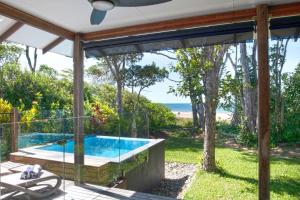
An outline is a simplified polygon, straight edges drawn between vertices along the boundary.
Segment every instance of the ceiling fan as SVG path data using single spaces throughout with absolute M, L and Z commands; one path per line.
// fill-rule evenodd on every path
M 92 15 L 91 13 L 90 21 L 92 25 L 97 25 L 101 23 L 104 19 L 106 15 L 107 11 L 111 10 L 115 7 L 131 7 L 148 6 L 168 2 L 173 0 L 88 0 L 91 4 L 93 8 Z

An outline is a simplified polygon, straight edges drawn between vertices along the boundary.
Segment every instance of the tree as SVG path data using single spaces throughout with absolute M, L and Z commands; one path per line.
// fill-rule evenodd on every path
M 205 112 L 205 125 L 204 144 L 204 148 L 203 169 L 207 171 L 214 171 L 216 167 L 215 160 L 215 146 L 216 124 L 216 111 L 218 103 L 219 97 L 219 92 L 220 80 L 223 74 L 226 61 L 224 58 L 229 48 L 229 45 L 217 45 L 213 46 L 196 48 L 192 48 L 181 51 L 179 56 L 177 55 L 180 65 L 178 66 L 183 67 L 182 75 L 187 78 L 182 81 L 188 86 L 197 87 L 202 88 L 194 91 L 195 93 L 199 92 L 196 97 L 200 97 L 204 96 L 205 100 L 204 102 Z M 185 70 L 184 66 L 191 67 L 190 70 Z M 192 77 L 196 74 L 201 75 L 198 77 Z M 196 81 L 190 82 L 191 77 Z M 187 91 L 189 91 L 189 87 L 187 87 Z
M 124 86 L 124 79 L 123 72 L 127 65 L 132 65 L 136 63 L 142 59 L 143 55 L 144 54 L 129 54 L 125 55 L 120 55 L 106 56 L 99 58 L 98 59 L 98 64 L 97 62 L 98 67 L 110 72 L 111 75 L 116 83 L 117 87 L 116 100 L 117 109 L 119 116 L 123 115 L 122 91 Z
M 139 66 L 141 65 L 132 65 L 127 69 L 123 70 L 124 76 L 125 86 L 131 88 L 132 94 L 136 91 L 134 90 L 137 89 L 137 99 L 134 103 L 133 101 L 132 124 L 132 137 L 137 137 L 136 122 L 136 115 L 139 110 L 139 106 L 140 98 L 141 94 L 144 89 L 148 88 L 156 83 L 161 81 L 168 76 L 168 71 L 164 68 L 160 69 L 155 63 L 150 64 L 152 65 Z
M 299 142 L 300 138 L 300 117 L 299 119 L 300 113 L 300 63 L 293 73 L 285 74 L 283 74 L 283 81 L 284 85 L 283 90 L 282 97 L 284 100 L 284 134 L 280 134 L 280 138 L 276 138 L 277 141 L 282 142 Z
M 232 121 L 232 125 L 238 125 L 242 128 L 241 131 L 240 140 L 245 140 L 242 138 L 252 138 L 256 135 L 257 109 L 257 71 L 256 48 L 256 44 L 255 42 L 251 45 L 247 45 L 246 43 L 242 43 L 236 46 L 235 53 L 235 63 L 229 53 L 228 57 L 234 70 L 234 80 L 232 80 L 230 93 L 234 95 L 234 100 L 231 105 L 234 109 L 234 113 Z M 251 53 L 247 53 L 249 48 Z M 247 143 L 250 141 L 242 141 Z M 239 53 L 239 59 L 238 56 L 238 51 Z
M 73 69 L 69 68 L 65 69 L 63 69 L 59 75 L 63 78 L 62 79 L 66 80 L 71 81 L 73 80 L 73 76 L 74 72 L 73 74 Z
M 0 44 L 0 68 L 6 63 L 17 63 L 22 54 L 22 49 L 15 45 L 7 43 L 2 43 L 4 44 Z
M 14 45 L 7 43 L 2 43 L 4 44 L 0 44 L 0 84 L 0 98 L 3 98 L 4 86 L 3 67 L 8 64 L 13 63 L 15 64 L 19 62 L 18 61 L 22 53 L 22 49 Z
M 53 79 L 56 79 L 58 75 L 58 73 L 54 68 L 47 66 L 49 65 L 42 64 L 44 65 L 40 65 L 40 67 L 38 71 L 39 73 L 49 77 Z
M 33 58 L 31 58 L 30 53 L 30 47 L 28 46 L 26 46 L 25 51 L 25 53 L 27 60 L 29 68 L 32 73 L 35 73 L 37 64 L 37 48 L 34 48 Z
M 243 106 L 245 119 L 245 123 L 247 130 L 248 131 L 252 134 L 256 134 L 257 109 L 257 71 L 256 56 L 255 58 L 256 52 L 256 44 L 254 43 L 252 49 L 252 59 L 248 56 L 246 43 L 242 43 L 241 45 L 240 43 L 240 59 L 242 71 L 243 89 Z
M 202 78 L 199 69 L 198 63 L 191 59 L 191 57 L 195 49 L 190 48 L 186 49 L 180 49 L 176 51 L 177 62 L 175 66 L 172 67 L 172 71 L 178 73 L 180 76 L 180 81 L 177 82 L 176 88 L 172 87 L 169 90 L 177 95 L 189 97 L 192 105 L 193 121 L 193 125 L 194 129 L 199 128 L 204 131 L 205 126 L 204 125 L 204 108 L 202 96 L 203 94 L 203 85 L 201 84 Z
M 96 64 L 89 67 L 86 71 L 87 76 L 91 78 L 94 83 L 96 83 L 100 84 L 108 81 L 114 79 L 111 76 L 111 75 L 107 69 L 100 67 Z
M 59 80 L 55 78 L 46 75 L 38 71 L 34 74 L 28 71 L 23 71 L 21 67 L 18 63 L 13 63 L 4 65 L 3 70 L 3 76 L 4 99 L 11 103 L 15 107 L 22 107 L 26 110 L 31 108 L 34 101 L 38 101 L 41 109 L 44 110 L 60 109 L 71 108 L 72 95 L 71 93 L 72 89 L 72 85 L 70 81 L 64 80 Z
M 283 111 L 284 107 L 284 104 L 282 94 L 282 72 L 286 59 L 287 50 L 288 44 L 290 39 L 279 39 L 270 49 L 270 61 L 271 91 L 271 99 L 273 103 L 274 117 L 275 133 L 277 136 L 281 132 L 282 132 L 283 127 L 284 115 Z
M 229 45 L 214 45 L 216 46 L 204 47 L 194 55 L 198 56 L 194 59 L 198 59 L 200 72 L 202 73 L 203 79 L 204 92 L 205 100 L 205 127 L 204 144 L 204 148 L 203 169 L 206 171 L 214 171 L 216 167 L 215 160 L 215 146 L 216 124 L 216 111 L 218 103 L 219 97 L 219 85 L 221 77 L 223 73 L 223 69 L 225 65 L 224 57 L 229 49 Z
M 243 87 L 242 80 L 241 75 L 242 77 L 242 71 L 240 66 L 238 62 L 239 61 L 238 56 L 238 45 L 235 45 L 235 49 L 234 51 L 235 55 L 235 59 L 233 61 L 232 54 L 231 53 L 227 53 L 227 57 L 233 68 L 234 72 L 233 78 L 229 75 L 227 76 L 221 84 L 223 85 L 221 88 L 222 97 L 225 99 L 224 103 L 222 103 L 222 107 L 226 108 L 233 109 L 233 115 L 231 121 L 231 125 L 233 126 L 237 126 L 240 124 L 241 120 L 241 114 L 243 103 Z

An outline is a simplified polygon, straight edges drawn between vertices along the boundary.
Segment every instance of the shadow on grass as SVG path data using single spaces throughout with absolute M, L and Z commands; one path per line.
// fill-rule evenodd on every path
M 282 195 L 283 194 L 287 194 L 295 197 L 298 198 L 300 197 L 300 180 L 296 180 L 296 178 L 293 178 L 281 176 L 277 176 L 275 177 L 271 177 L 270 184 L 270 190 L 275 193 L 278 194 Z M 225 169 L 219 168 L 218 169 L 215 173 L 222 177 L 233 179 L 240 181 L 244 181 L 254 185 L 258 187 L 258 180 L 254 178 L 240 176 L 227 172 Z
M 199 139 L 189 138 L 171 137 L 166 140 L 166 149 L 171 151 L 174 150 L 178 151 L 181 150 L 183 151 L 187 149 L 190 151 L 194 152 L 198 152 L 202 150 L 203 148 L 203 144 L 202 140 Z
M 271 165 L 277 164 L 281 164 L 282 163 L 286 165 L 300 165 L 300 159 L 296 158 L 281 157 L 277 156 L 270 156 Z M 256 153 L 250 152 L 246 152 L 242 150 L 238 149 L 234 149 L 234 151 L 236 151 L 240 152 L 243 157 L 243 160 L 250 162 L 258 163 L 258 155 Z

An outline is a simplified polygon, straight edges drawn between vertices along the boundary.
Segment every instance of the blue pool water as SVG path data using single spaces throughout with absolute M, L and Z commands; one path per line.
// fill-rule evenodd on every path
M 51 143 L 64 139 L 71 139 L 73 136 L 73 134 L 54 133 L 31 133 L 29 134 L 20 134 L 18 140 L 18 147 L 21 148 L 29 147 L 33 146 L 40 145 L 47 143 Z
M 129 139 L 114 137 L 95 136 L 93 137 L 88 137 L 84 138 L 84 154 L 86 155 L 103 157 L 110 158 L 115 158 L 136 149 L 149 143 L 150 142 L 146 140 L 136 139 Z M 56 144 L 52 144 L 47 146 L 39 147 L 38 149 L 50 151 L 62 152 L 64 151 L 64 147 L 62 145 Z M 66 144 L 65 143 L 65 152 L 68 153 L 74 153 L 74 141 L 72 140 L 68 140 Z

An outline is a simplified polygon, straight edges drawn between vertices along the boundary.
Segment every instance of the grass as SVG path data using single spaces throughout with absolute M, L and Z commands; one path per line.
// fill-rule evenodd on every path
M 219 144 L 216 149 L 216 159 L 218 168 L 218 172 L 212 173 L 207 173 L 201 170 L 199 164 L 199 169 L 191 186 L 186 193 L 184 199 L 189 200 L 214 199 L 241 199 L 245 200 L 250 199 L 257 199 L 258 187 L 258 163 L 256 154 L 244 151 L 235 150 L 230 148 L 226 148 Z M 271 199 L 286 200 L 300 199 L 300 159 L 293 159 L 277 158 L 273 157 L 271 160 Z M 166 160 L 170 162 L 179 162 L 200 164 L 203 150 L 203 142 L 199 139 L 194 139 L 187 137 L 182 137 L 185 135 L 177 131 L 175 134 L 166 140 Z
M 199 139 L 186 138 L 176 137 L 171 137 L 166 140 L 166 149 L 165 153 L 166 161 L 172 162 L 191 163 L 198 163 L 200 162 L 202 149 L 200 148 L 204 145 L 203 144 Z

